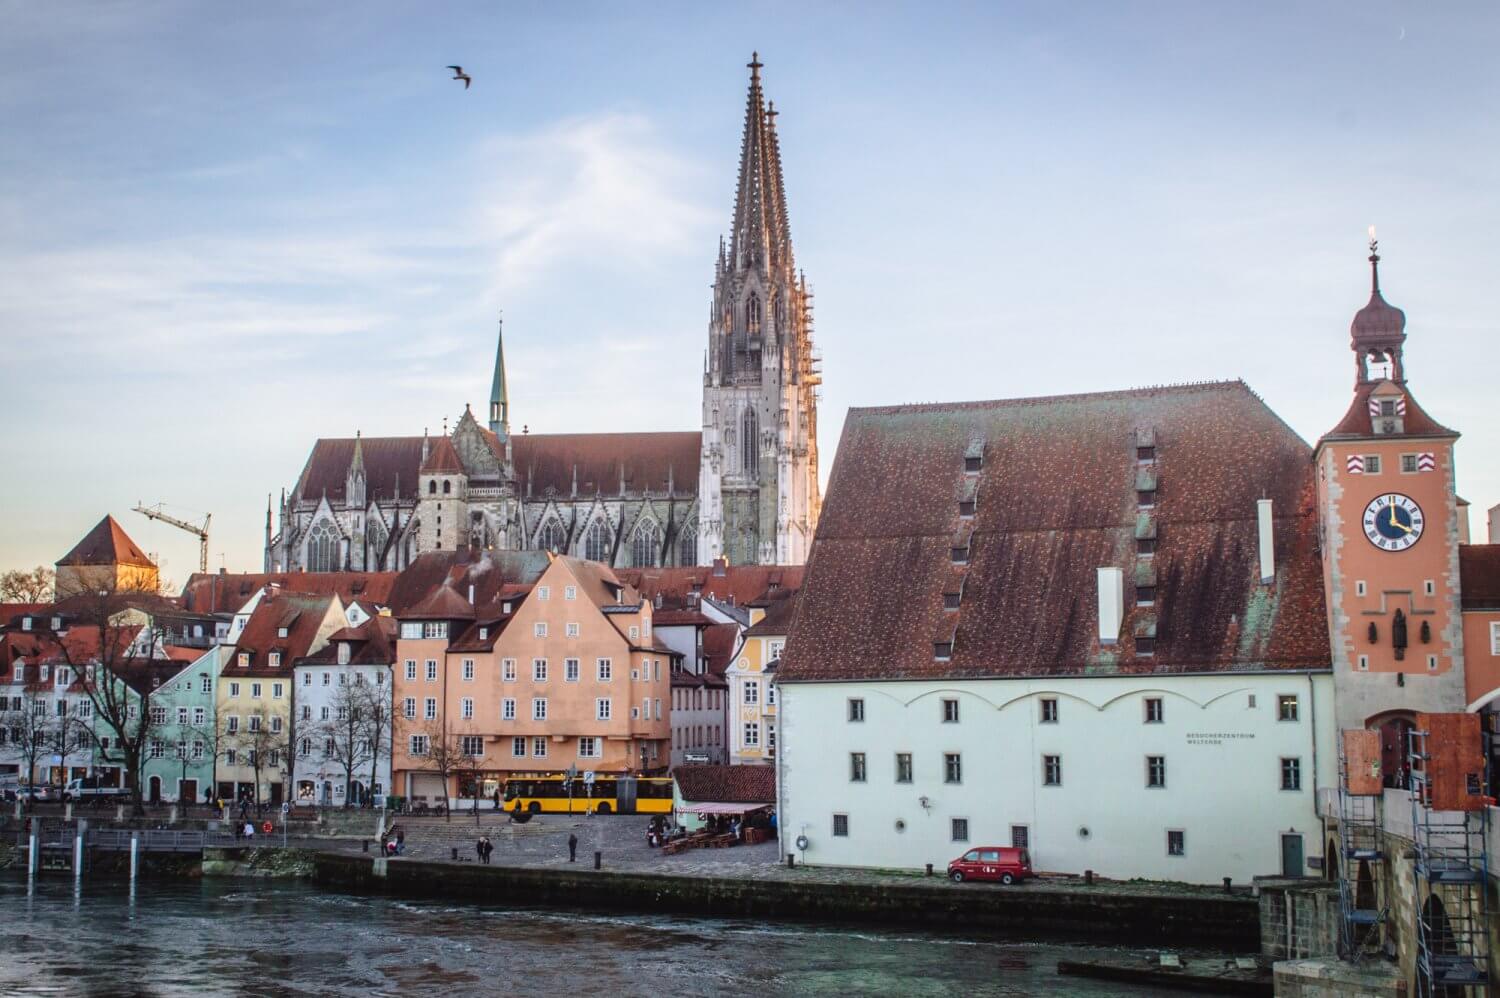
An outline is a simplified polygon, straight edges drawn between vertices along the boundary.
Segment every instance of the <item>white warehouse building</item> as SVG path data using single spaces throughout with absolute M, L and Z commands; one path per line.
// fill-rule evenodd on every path
M 1321 564 L 1316 546 L 1311 450 L 1242 383 L 1233 382 L 1052 398 L 852 410 L 845 426 L 793 627 L 780 670 L 779 816 L 783 850 L 813 865 L 937 869 L 974 846 L 1024 844 L 1036 870 L 1205 883 L 1317 871 L 1323 858 L 1315 789 L 1335 783 L 1333 692 Z

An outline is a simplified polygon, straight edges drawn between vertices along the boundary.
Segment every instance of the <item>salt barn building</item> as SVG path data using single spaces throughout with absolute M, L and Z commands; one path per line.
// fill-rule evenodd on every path
M 792 630 L 778 674 L 781 745 L 778 759 L 782 849 L 814 864 L 938 868 L 973 846 L 1026 845 L 1037 869 L 1206 883 L 1318 871 L 1324 857 L 1316 791 L 1338 781 L 1337 728 L 1370 727 L 1398 736 L 1419 711 L 1480 709 L 1500 694 L 1500 631 L 1487 598 L 1465 599 L 1497 561 L 1467 542 L 1454 485 L 1453 434 L 1416 405 L 1401 357 L 1405 317 L 1381 298 L 1377 279 L 1371 302 L 1353 322 L 1358 380 L 1348 414 L 1314 446 L 1303 440 L 1241 381 L 1079 395 L 851 410 L 845 425 Z M 1399 753 L 1392 754 L 1386 778 L 1399 781 Z

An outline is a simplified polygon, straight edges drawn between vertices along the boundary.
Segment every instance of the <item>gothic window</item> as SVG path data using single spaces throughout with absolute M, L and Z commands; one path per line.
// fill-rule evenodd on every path
M 313 572 L 332 572 L 338 569 L 338 554 L 339 544 L 338 533 L 330 521 L 323 519 L 317 522 L 310 532 L 307 544 L 307 570 Z
M 609 560 L 610 541 L 608 527 L 602 518 L 593 521 L 586 532 L 584 540 L 584 556 L 587 560 L 605 562 Z
M 661 536 L 657 525 L 652 521 L 645 521 L 635 529 L 632 541 L 631 564 L 635 567 L 656 566 L 661 543 Z
M 689 566 L 697 564 L 697 543 L 698 525 L 696 520 L 690 520 L 681 526 L 677 541 L 678 547 L 678 564 L 682 566 Z
M 540 549 L 557 553 L 565 551 L 566 538 L 563 526 L 556 518 L 549 518 L 544 525 L 539 536 L 539 545 Z
M 753 407 L 748 407 L 743 411 L 740 448 L 741 458 L 741 469 L 744 474 L 752 477 L 758 474 L 758 420 Z
M 483 513 L 476 511 L 471 513 L 470 542 L 471 547 L 482 549 L 492 549 L 494 545 L 494 535 Z
M 380 558 L 383 554 L 388 540 L 388 533 L 382 521 L 377 517 L 371 517 L 368 521 L 366 527 L 366 537 L 370 552 L 371 564 L 378 564 Z
M 753 337 L 760 335 L 761 319 L 761 305 L 757 295 L 751 294 L 746 305 L 746 323 L 748 334 Z

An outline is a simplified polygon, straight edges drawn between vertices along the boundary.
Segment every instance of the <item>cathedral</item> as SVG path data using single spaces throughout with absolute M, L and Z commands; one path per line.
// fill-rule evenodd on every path
M 489 411 L 483 424 L 467 406 L 452 431 L 439 436 L 319 438 L 290 493 L 283 492 L 277 511 L 267 504 L 265 571 L 374 571 L 403 569 L 420 553 L 469 545 L 485 549 L 555 551 L 623 567 L 703 565 L 723 556 L 732 564 L 802 564 L 808 555 L 820 507 L 816 429 L 818 360 L 812 345 L 810 289 L 794 262 L 773 104 L 764 101 L 758 57 L 752 56 L 733 222 L 727 245 L 720 239 L 704 369 L 701 431 L 642 433 L 512 434 L 502 331 L 497 344 Z

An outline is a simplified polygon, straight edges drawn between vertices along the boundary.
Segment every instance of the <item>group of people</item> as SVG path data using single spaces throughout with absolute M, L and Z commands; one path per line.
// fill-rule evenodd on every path
M 668 822 L 667 817 L 660 815 L 655 815 L 649 820 L 646 837 L 648 846 L 654 848 L 663 844 L 671 838 L 679 838 L 685 835 L 685 830 Z
M 493 844 L 487 835 L 481 835 L 476 844 L 476 852 L 479 862 L 488 865 L 490 862 L 490 857 L 493 851 Z
M 404 829 L 399 825 L 394 825 L 383 834 L 380 841 L 380 850 L 382 855 L 388 857 L 404 855 Z

